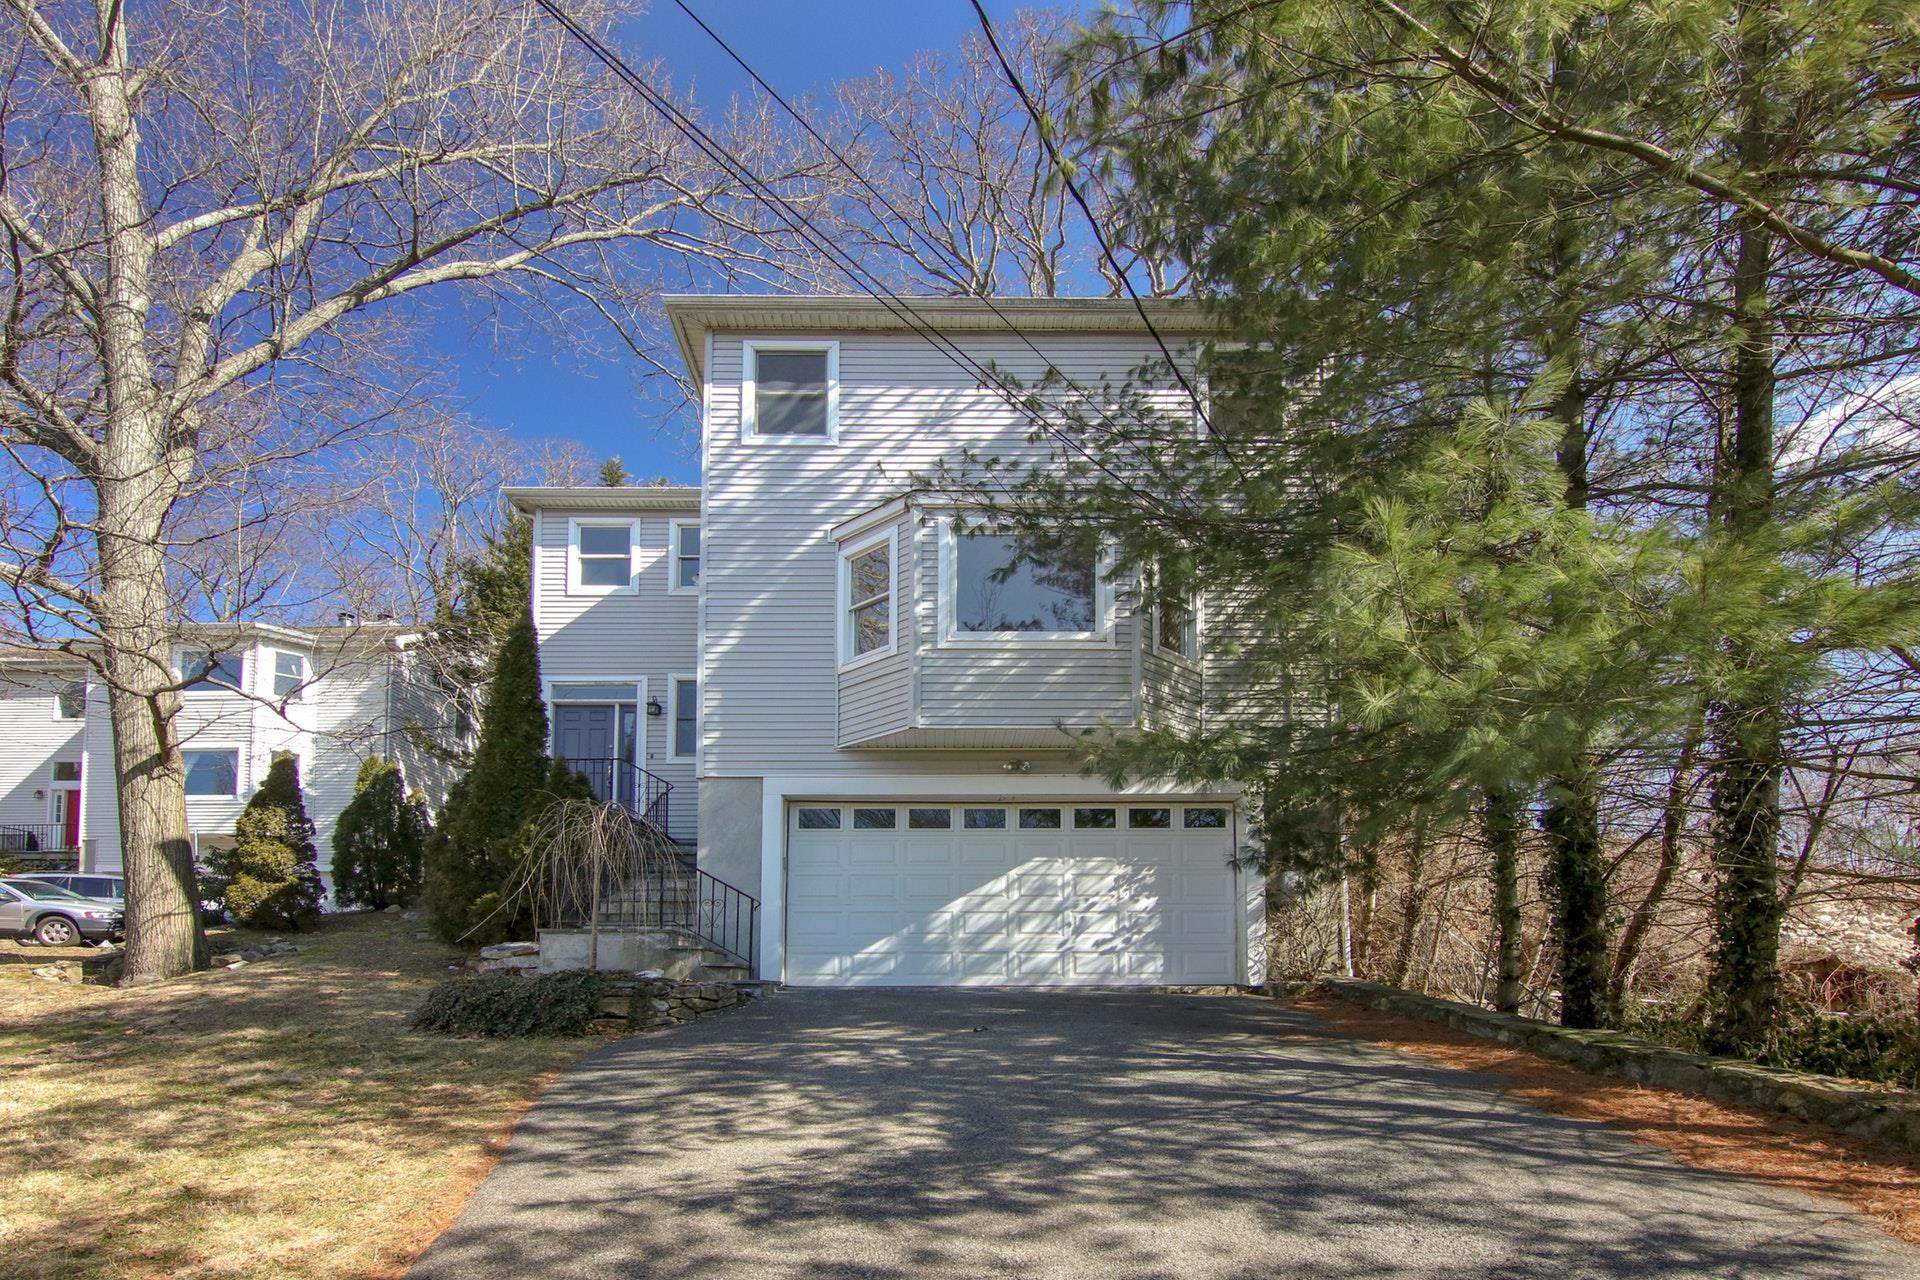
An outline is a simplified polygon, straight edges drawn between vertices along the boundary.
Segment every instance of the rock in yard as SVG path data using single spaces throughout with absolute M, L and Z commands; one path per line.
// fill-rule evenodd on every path
M 518 957 L 538 957 L 540 945 L 536 942 L 509 942 L 482 948 L 479 954 L 482 961 L 487 961 Z
M 54 982 L 75 982 L 78 978 L 77 966 L 71 968 L 67 965 L 58 963 L 34 967 L 28 972 L 37 979 Z
M 245 963 L 240 953 L 236 952 L 217 953 L 211 957 L 210 963 L 213 968 L 224 968 L 233 967 Z
M 384 909 L 384 913 L 389 914 L 400 914 L 402 909 L 397 903 Z

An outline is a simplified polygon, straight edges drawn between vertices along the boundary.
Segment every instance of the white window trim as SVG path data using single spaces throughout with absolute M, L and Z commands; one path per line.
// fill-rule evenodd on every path
M 235 800 L 247 794 L 247 781 L 250 752 L 247 743 L 230 742 L 191 741 L 180 745 L 181 752 L 210 752 L 229 751 L 235 754 L 235 790 L 229 794 L 200 794 L 187 792 L 185 798 L 190 803 L 195 801 L 212 802 Z M 303 772 L 301 780 L 303 791 L 308 784 Z M 183 758 L 182 765 L 184 786 L 185 763 Z
M 248 650 L 241 649 L 228 653 L 212 649 L 181 646 L 173 652 L 173 665 L 176 678 L 183 683 L 189 679 L 184 658 L 189 653 L 201 653 L 210 659 L 219 656 L 231 656 L 239 663 L 239 680 L 235 686 L 218 685 L 181 688 L 182 695 L 189 697 L 216 696 L 229 696 L 247 693 L 249 666 L 248 655 Z
M 591 597 L 638 594 L 639 547 L 639 520 L 613 517 L 604 519 L 574 517 L 568 520 L 566 594 L 570 596 Z M 580 530 L 584 527 L 625 527 L 628 531 L 628 574 L 625 586 L 600 586 L 584 584 L 581 580 Z
M 954 516 L 942 516 L 938 523 L 939 551 L 938 578 L 938 643 L 943 647 L 966 648 L 1014 648 L 1113 647 L 1115 643 L 1115 592 L 1112 577 L 1113 561 L 1110 548 L 1103 545 L 1097 556 L 1094 607 L 1097 629 L 1086 633 L 1041 633 L 1021 631 L 985 632 L 958 632 L 956 613 L 957 563 L 957 537 Z
M 741 440 L 745 444 L 780 446 L 817 446 L 837 444 L 839 439 L 839 342 L 834 340 L 746 339 L 742 341 L 741 422 Z M 824 352 L 826 357 L 826 431 L 825 435 L 785 434 L 762 435 L 758 433 L 755 414 L 757 352 L 764 351 L 801 351 Z
M 700 694 L 697 675 L 690 672 L 677 672 L 666 675 L 668 695 L 666 717 L 667 748 L 666 758 L 675 761 L 697 760 L 702 736 L 700 718 Z M 689 753 L 681 753 L 678 749 L 677 725 L 679 717 L 682 680 L 695 683 L 694 702 L 695 750 Z
M 51 699 L 50 717 L 55 722 L 60 723 L 83 724 L 87 718 L 86 713 L 90 690 L 86 681 L 84 679 L 77 681 L 64 681 L 55 691 Z M 76 716 L 64 716 L 61 712 L 61 701 L 66 688 L 77 683 L 81 689 L 81 697 L 80 714 Z
M 281 656 L 292 656 L 300 662 L 300 676 L 293 691 L 285 696 L 286 702 L 295 704 L 305 702 L 314 682 L 312 664 L 306 654 L 293 650 L 273 648 L 266 651 L 273 655 L 273 662 L 268 665 L 267 675 L 271 697 L 277 700 L 282 698 L 277 689 L 279 677 L 278 663 Z
M 668 521 L 667 593 L 677 595 L 697 595 L 704 578 L 706 551 L 704 532 L 699 519 L 672 519 Z M 693 528 L 701 533 L 700 562 L 701 572 L 692 586 L 679 585 L 679 568 L 682 557 L 681 532 L 682 528 Z
M 563 674 L 549 677 L 543 674 L 541 695 L 547 711 L 549 733 L 546 750 L 551 756 L 557 744 L 557 707 L 564 704 L 555 702 L 554 685 L 595 684 L 632 684 L 636 693 L 636 763 L 644 769 L 649 747 L 647 706 L 649 695 L 649 677 L 642 675 L 619 674 L 607 676 Z M 607 700 L 582 700 L 578 705 L 597 705 Z
M 894 655 L 899 649 L 900 620 L 898 603 L 900 571 L 898 525 L 841 544 L 838 550 L 836 581 L 836 650 L 839 671 L 854 670 Z M 851 563 L 854 558 L 883 543 L 888 546 L 887 596 L 889 619 L 888 643 L 883 647 L 855 656 L 851 652 L 853 637 L 850 617 Z
M 1188 607 L 1188 619 L 1183 638 L 1183 648 L 1177 649 L 1167 647 L 1161 643 L 1160 616 L 1162 610 L 1158 607 L 1151 611 L 1150 619 L 1152 651 L 1159 656 L 1184 663 L 1189 666 L 1198 666 L 1201 631 L 1202 604 L 1197 596 Z

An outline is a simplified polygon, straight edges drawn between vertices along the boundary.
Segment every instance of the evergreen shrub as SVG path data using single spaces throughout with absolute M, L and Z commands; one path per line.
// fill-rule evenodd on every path
M 590 971 L 569 971 L 538 975 L 490 974 L 452 979 L 433 988 L 411 1024 L 415 1029 L 445 1034 L 502 1038 L 582 1036 L 599 1013 L 607 985 L 604 975 Z
M 236 823 L 234 846 L 209 852 L 201 870 L 202 895 L 220 901 L 236 923 L 245 927 L 296 929 L 315 921 L 320 913 L 324 890 L 317 866 L 314 824 L 305 811 L 296 756 L 285 752 L 275 756 L 267 776 Z

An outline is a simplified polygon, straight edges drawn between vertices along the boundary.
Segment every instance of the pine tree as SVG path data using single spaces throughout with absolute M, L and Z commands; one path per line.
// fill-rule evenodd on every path
M 420 894 L 423 875 L 422 859 L 429 825 L 423 800 L 417 794 L 409 795 L 398 763 L 374 756 L 362 762 L 353 797 L 337 819 L 333 839 L 333 887 L 339 903 L 381 910 L 391 905 L 410 906 Z
M 632 484 L 632 479 L 619 456 L 615 455 L 605 460 L 601 466 L 598 475 L 599 483 L 605 487 L 622 487 Z
M 546 753 L 548 722 L 542 698 L 536 642 L 530 615 L 523 611 L 500 647 L 487 684 L 487 699 L 472 767 L 452 789 L 425 850 L 426 902 L 435 931 L 447 941 L 479 945 L 526 933 L 531 919 L 507 903 L 519 861 L 519 836 L 524 825 L 537 811 L 552 782 L 552 763 Z
M 265 778 L 236 823 L 233 847 L 209 854 L 203 884 L 220 898 L 238 925 L 254 928 L 298 928 L 317 919 L 325 893 L 317 866 L 314 824 L 306 813 L 295 755 L 284 753 L 276 755 Z

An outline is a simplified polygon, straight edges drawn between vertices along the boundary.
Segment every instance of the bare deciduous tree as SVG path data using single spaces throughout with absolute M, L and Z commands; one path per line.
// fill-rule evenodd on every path
M 1 55 L 0 124 L 7 151 L 0 200 L 0 441 L 14 465 L 0 502 L 0 578 L 13 592 L 15 629 L 34 639 L 84 640 L 109 693 L 128 890 L 128 981 L 146 981 L 190 970 L 204 950 L 197 921 L 176 723 L 182 681 L 170 667 L 170 641 L 181 612 L 215 595 L 228 616 L 260 600 L 258 584 L 219 565 L 250 565 L 246 531 L 285 536 L 288 495 L 340 485 L 332 452 L 386 430 L 405 389 L 393 366 L 428 291 L 475 291 L 509 315 L 630 338 L 654 269 L 666 263 L 771 279 L 782 270 L 736 185 L 537 13 L 517 0 L 193 4 L 2 0 L 12 20 Z M 738 117 L 728 143 L 769 175 L 781 154 L 756 117 Z M 573 12 L 602 31 L 631 8 L 619 0 L 585 0 Z

